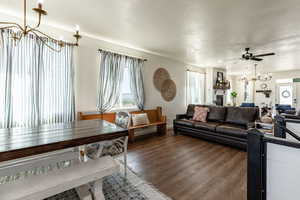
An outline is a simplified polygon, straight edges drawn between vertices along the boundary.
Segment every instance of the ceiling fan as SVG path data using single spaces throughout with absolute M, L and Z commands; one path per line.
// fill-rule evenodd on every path
M 262 61 L 263 59 L 259 57 L 271 56 L 275 55 L 275 53 L 271 53 L 259 54 L 255 55 L 255 54 L 249 52 L 250 50 L 249 46 L 248 48 L 245 48 L 245 52 L 246 51 L 243 55 L 242 53 L 242 59 L 247 60 Z

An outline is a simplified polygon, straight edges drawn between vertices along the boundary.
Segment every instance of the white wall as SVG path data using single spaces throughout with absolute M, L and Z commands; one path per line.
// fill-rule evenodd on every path
M 75 52 L 75 85 L 76 107 L 76 112 L 81 111 L 92 111 L 96 110 L 97 90 L 97 82 L 99 70 L 99 54 L 97 50 L 100 48 L 131 55 L 148 59 L 144 66 L 144 80 L 146 100 L 146 109 L 155 108 L 161 106 L 168 119 L 168 125 L 171 126 L 176 114 L 184 113 L 186 109 L 185 100 L 185 90 L 186 76 L 185 72 L 188 65 L 182 62 L 160 56 L 147 53 L 130 48 L 129 48 L 99 39 L 92 35 L 83 35 L 83 37 L 80 41 L 80 46 Z M 160 92 L 156 90 L 153 84 L 153 74 L 158 67 L 163 67 L 169 71 L 172 79 L 176 84 L 177 88 L 177 94 L 174 100 L 170 102 L 167 102 L 162 99 Z M 55 37 L 64 36 L 65 40 L 72 41 L 72 33 L 55 27 L 43 26 L 40 28 Z M 0 18 L 3 20 L 16 21 L 21 21 L 18 18 L 6 16 L 0 14 Z M 188 66 L 194 68 L 199 69 L 199 68 L 195 66 Z
M 186 67 L 187 65 L 183 63 L 166 58 L 141 52 L 111 44 L 103 41 L 88 38 L 84 38 L 80 42 L 80 46 L 77 53 L 78 65 L 76 68 L 76 111 L 91 111 L 96 109 L 97 91 L 97 81 L 99 70 L 99 54 L 97 51 L 98 48 L 102 48 L 114 51 L 141 57 L 149 59 L 145 63 L 143 72 L 145 89 L 146 100 L 145 105 L 146 109 L 155 108 L 160 105 L 163 109 L 163 113 L 167 115 L 169 127 L 172 125 L 172 121 L 176 116 L 176 114 L 184 113 L 186 109 L 185 100 Z M 174 100 L 170 102 L 164 101 L 159 91 L 156 90 L 153 83 L 153 76 L 156 69 L 161 67 L 167 69 L 172 79 L 176 83 L 177 89 L 177 94 Z

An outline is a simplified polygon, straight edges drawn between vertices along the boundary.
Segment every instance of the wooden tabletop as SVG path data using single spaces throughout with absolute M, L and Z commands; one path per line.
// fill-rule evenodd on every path
M 54 124 L 50 125 L 45 125 L 33 128 L 22 128 L 4 129 L 0 129 L 0 162 L 39 154 L 62 149 L 108 140 L 109 140 L 128 135 L 128 131 L 112 123 L 102 120 L 84 120 L 82 121 L 77 121 L 69 123 Z

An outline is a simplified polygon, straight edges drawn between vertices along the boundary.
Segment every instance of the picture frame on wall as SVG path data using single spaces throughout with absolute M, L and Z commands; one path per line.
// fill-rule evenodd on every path
M 217 72 L 217 83 L 220 83 L 224 82 L 224 76 L 223 72 Z

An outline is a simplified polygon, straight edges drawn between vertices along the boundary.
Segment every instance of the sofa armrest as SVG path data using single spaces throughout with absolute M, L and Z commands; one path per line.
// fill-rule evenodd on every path
M 255 128 L 255 122 L 249 122 L 249 124 L 248 122 L 246 126 L 247 130 L 250 129 Z
M 176 117 L 177 120 L 187 118 L 186 114 L 177 114 Z

